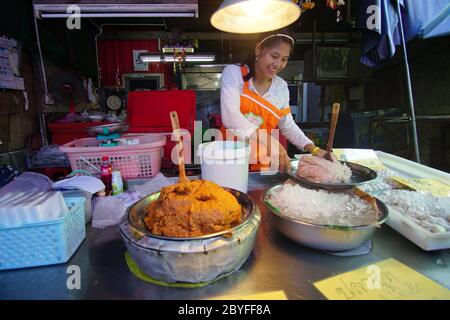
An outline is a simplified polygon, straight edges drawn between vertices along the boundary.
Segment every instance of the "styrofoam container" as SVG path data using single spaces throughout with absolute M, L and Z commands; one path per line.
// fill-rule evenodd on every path
M 19 226 L 23 224 L 43 222 L 60 218 L 68 212 L 68 208 L 61 192 L 57 191 L 58 192 L 42 192 L 36 193 L 14 192 L 9 192 L 0 196 L 0 226 L 9 227 Z
M 198 152 L 201 163 L 202 179 L 214 182 L 221 186 L 237 190 L 246 193 L 248 189 L 248 174 L 249 164 L 250 146 L 244 142 L 234 141 L 214 141 L 199 145 Z
M 450 248 L 450 232 L 440 233 L 433 233 L 420 226 L 404 215 L 391 207 L 388 206 L 389 210 L 389 218 L 386 223 L 388 225 L 424 250 L 430 251 L 446 249 Z M 406 159 L 379 151 L 376 151 L 377 155 L 380 161 L 388 168 L 402 176 L 412 178 L 433 178 L 441 181 L 446 184 L 450 179 L 450 174 L 428 167 Z M 376 197 L 377 193 L 375 192 L 372 194 Z
M 387 224 L 392 228 L 417 245 L 424 250 L 429 251 L 446 249 L 450 248 L 450 232 L 438 233 L 433 233 L 426 229 L 415 223 L 410 219 L 394 209 L 388 205 L 389 211 L 389 217 Z

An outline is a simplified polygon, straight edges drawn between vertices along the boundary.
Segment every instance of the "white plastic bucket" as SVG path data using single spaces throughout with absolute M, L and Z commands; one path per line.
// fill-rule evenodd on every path
M 214 182 L 221 186 L 231 188 L 246 193 L 248 188 L 248 172 L 249 164 L 250 146 L 244 142 L 234 141 L 215 141 L 201 144 L 198 149 L 198 156 L 200 157 L 202 174 L 202 179 Z

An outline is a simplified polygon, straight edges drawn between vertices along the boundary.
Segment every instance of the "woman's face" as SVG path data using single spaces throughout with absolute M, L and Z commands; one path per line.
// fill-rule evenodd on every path
M 259 45 L 256 47 L 255 52 L 257 59 L 255 62 L 256 75 L 261 76 L 265 78 L 272 78 L 279 72 L 285 68 L 288 61 L 291 49 L 291 45 L 283 41 L 278 41 L 275 45 L 261 49 Z

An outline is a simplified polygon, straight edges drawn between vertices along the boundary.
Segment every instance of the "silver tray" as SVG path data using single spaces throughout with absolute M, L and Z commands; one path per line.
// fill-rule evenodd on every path
M 334 190 L 352 189 L 354 187 L 368 183 L 376 179 L 378 174 L 373 170 L 364 166 L 355 163 L 349 162 L 340 161 L 341 163 L 345 163 L 350 169 L 352 173 L 351 180 L 347 183 L 324 183 L 314 182 L 301 177 L 297 176 L 296 172 L 298 167 L 299 160 L 291 161 L 291 169 L 285 174 L 290 178 L 295 181 L 303 185 L 315 188 Z

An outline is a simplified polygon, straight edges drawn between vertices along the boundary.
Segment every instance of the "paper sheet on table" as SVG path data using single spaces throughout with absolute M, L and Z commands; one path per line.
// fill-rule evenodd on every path
M 284 292 L 285 291 L 275 291 L 271 292 L 266 292 L 262 293 L 243 296 L 239 295 L 234 295 L 222 296 L 214 298 L 212 299 L 215 300 L 287 300 L 287 298 Z
M 71 178 L 58 181 L 53 184 L 53 189 L 78 189 L 86 191 L 92 194 L 94 194 L 104 189 L 106 187 L 101 180 L 97 178 L 89 176 L 75 176 Z
M 392 177 L 392 179 L 414 190 L 419 191 L 424 191 L 429 192 L 436 196 L 446 197 L 450 197 L 450 186 L 436 179 L 428 178 L 412 178 Z
M 351 162 L 356 163 L 369 168 L 373 170 L 379 170 L 386 169 L 382 163 L 378 158 L 374 150 L 370 149 L 333 149 L 333 153 L 337 156 L 339 160 Z
M 352 271 L 324 280 L 314 283 L 315 287 L 330 300 L 450 300 L 450 290 L 440 285 L 421 274 L 394 259 L 388 259 L 375 264 Z

